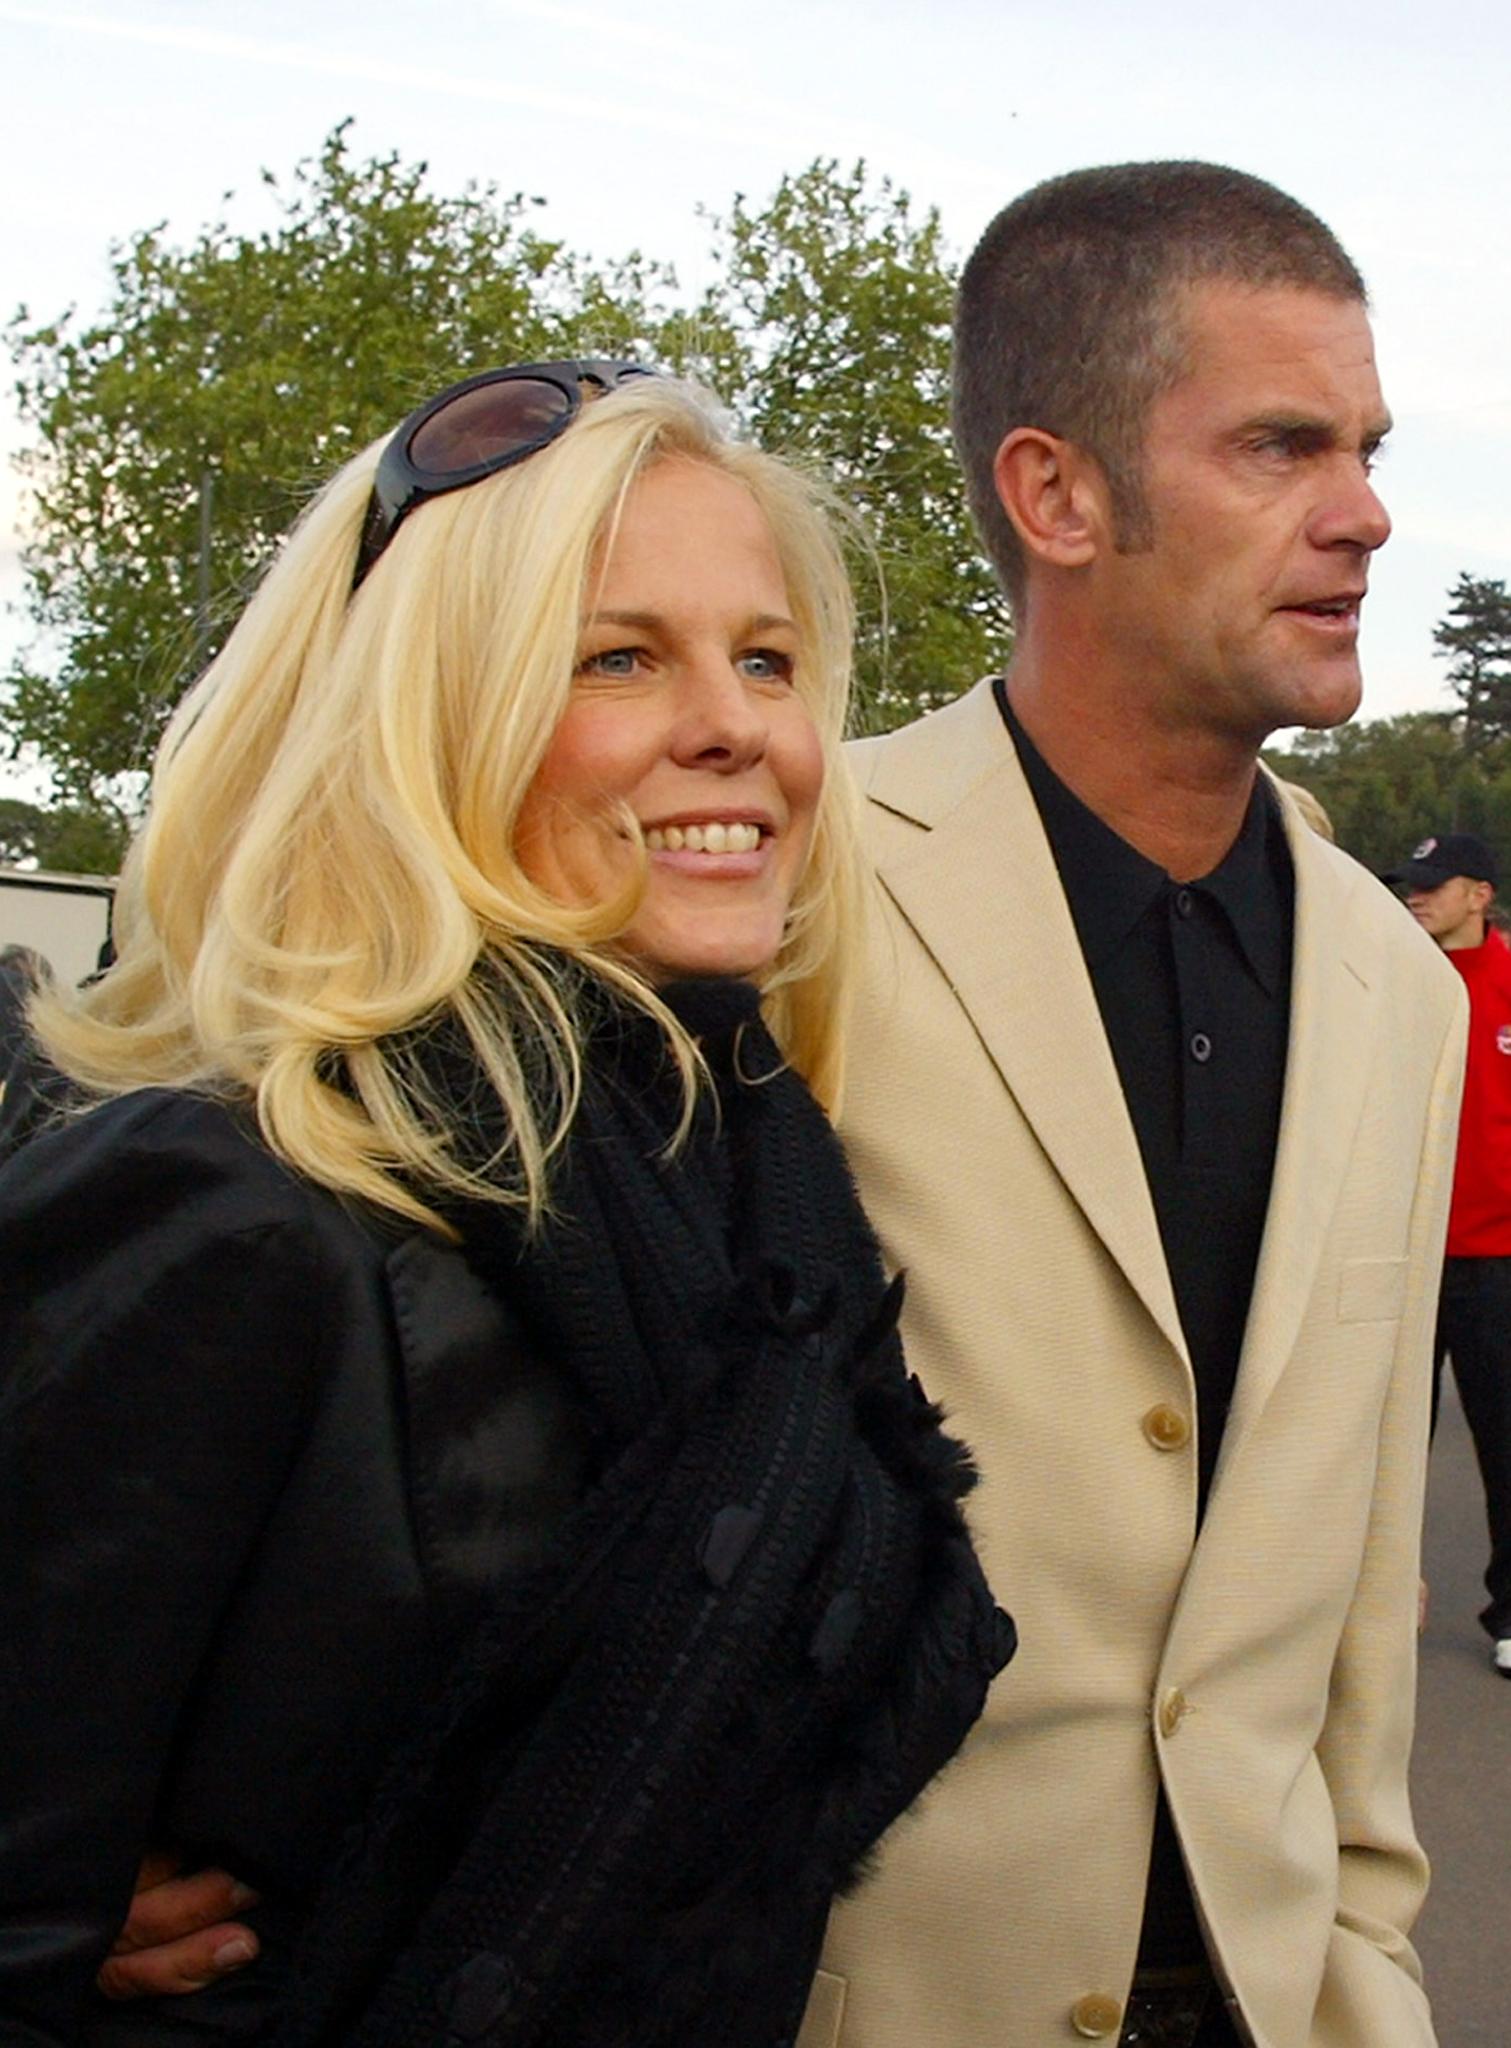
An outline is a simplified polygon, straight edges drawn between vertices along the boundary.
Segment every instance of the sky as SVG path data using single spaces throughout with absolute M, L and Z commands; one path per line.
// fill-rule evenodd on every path
M 136 0 L 87 6 L 0 3 L 0 318 L 98 312 L 108 296 L 110 243 L 161 220 L 179 241 L 219 214 L 254 231 L 271 218 L 259 171 L 287 172 L 347 116 L 356 153 L 426 160 L 435 190 L 458 191 L 470 178 L 547 199 L 532 223 L 601 258 L 635 248 L 673 262 L 690 293 L 698 290 L 710 237 L 699 207 L 718 213 L 737 191 L 759 206 L 783 176 L 821 157 L 866 164 L 939 212 L 950 248 L 962 257 L 1000 206 L 1038 180 L 1081 165 L 1157 157 L 1205 157 L 1260 174 L 1305 201 L 1337 231 L 1370 283 L 1382 377 L 1397 424 L 1377 479 L 1396 528 L 1374 571 L 1364 618 L 1365 718 L 1449 704 L 1430 636 L 1458 574 L 1511 577 L 1511 281 L 1506 81 L 1511 74 L 1511 11 L 1502 0 L 1464 0 L 1444 16 L 1414 0 L 1269 0 L 1264 9 L 1214 9 L 1204 0 L 1081 0 L 1073 8 L 1002 0 L 708 0 L 559 5 L 553 0 Z M 7 461 L 0 465 L 0 598 L 15 606 L 26 505 Z M 26 438 L 7 397 L 0 397 L 0 455 L 11 457 Z M 0 666 L 19 643 L 23 622 L 0 617 Z

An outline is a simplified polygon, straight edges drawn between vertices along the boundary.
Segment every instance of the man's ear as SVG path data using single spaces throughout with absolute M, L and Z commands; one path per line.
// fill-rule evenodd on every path
M 1038 428 L 1022 427 L 1010 432 L 999 446 L 993 466 L 997 495 L 1029 558 L 1060 568 L 1082 568 L 1096 556 L 1106 530 L 1106 488 L 1098 465 L 1076 444 Z

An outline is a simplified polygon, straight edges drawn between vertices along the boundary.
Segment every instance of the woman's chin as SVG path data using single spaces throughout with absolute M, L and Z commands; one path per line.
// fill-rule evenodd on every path
M 654 986 L 689 978 L 721 978 L 759 981 L 772 967 L 781 944 L 782 932 L 741 934 L 726 927 L 720 931 L 639 933 L 632 929 L 625 940 L 625 949 L 636 966 Z

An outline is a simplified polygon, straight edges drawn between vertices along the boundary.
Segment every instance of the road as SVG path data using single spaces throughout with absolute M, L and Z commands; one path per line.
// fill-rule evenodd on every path
M 1484 1598 L 1481 1580 L 1487 1549 L 1483 1492 L 1449 1373 L 1429 1479 L 1424 1560 L 1430 1591 L 1428 1624 L 1423 1641 L 1413 1788 L 1418 1829 L 1434 1865 L 1432 1889 L 1416 1932 L 1437 2020 L 1440 2048 L 1507 2048 L 1511 2041 L 1511 1683 L 1491 1671 L 1487 1639 L 1474 1617 Z

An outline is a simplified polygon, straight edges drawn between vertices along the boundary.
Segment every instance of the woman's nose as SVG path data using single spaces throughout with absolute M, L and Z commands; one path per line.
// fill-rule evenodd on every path
M 752 765 L 765 754 L 769 730 L 765 702 L 749 681 L 726 657 L 701 663 L 685 677 L 682 704 L 674 746 L 677 757 L 691 764 L 711 765 L 727 771 Z

